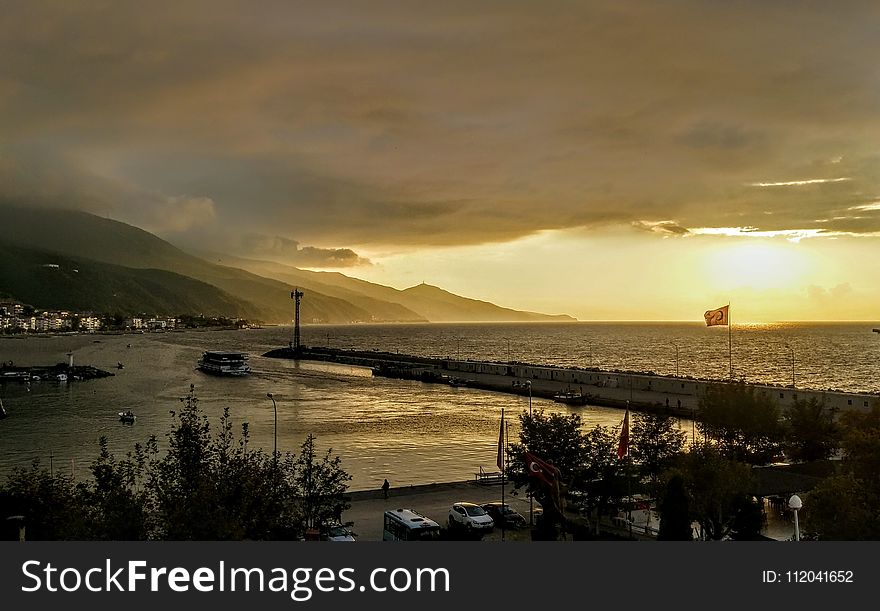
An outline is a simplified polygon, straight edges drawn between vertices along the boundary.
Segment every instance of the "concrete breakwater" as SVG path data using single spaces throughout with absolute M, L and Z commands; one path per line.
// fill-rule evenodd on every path
M 685 417 L 694 416 L 700 399 L 710 385 L 732 383 L 724 380 L 709 380 L 631 372 L 601 370 L 596 368 L 569 368 L 514 362 L 505 363 L 451 359 L 435 359 L 387 352 L 349 350 L 315 347 L 293 351 L 289 347 L 266 352 L 265 357 L 326 361 L 368 367 L 377 375 L 472 387 L 491 391 L 547 398 L 553 398 L 560 393 L 573 392 L 584 396 L 588 405 L 624 408 L 628 406 L 634 410 L 660 412 Z M 875 394 L 853 393 L 834 390 L 817 390 L 768 385 L 751 384 L 758 390 L 777 400 L 783 410 L 795 401 L 814 398 L 839 411 L 855 410 L 867 411 L 879 397 Z
M 66 363 L 60 363 L 48 366 L 18 366 L 8 363 L 2 363 L 0 367 L 0 383 L 13 382 L 66 381 L 88 380 L 114 376 L 115 374 L 90 366 L 72 366 Z

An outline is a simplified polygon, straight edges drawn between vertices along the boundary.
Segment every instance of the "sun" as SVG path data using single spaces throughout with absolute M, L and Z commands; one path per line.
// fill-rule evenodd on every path
M 719 288 L 737 288 L 748 287 L 756 289 L 780 289 L 793 288 L 802 278 L 808 267 L 806 259 L 799 251 L 798 245 L 788 242 L 780 243 L 749 238 L 740 238 L 739 243 L 720 246 L 707 260 L 708 267 L 707 272 Z

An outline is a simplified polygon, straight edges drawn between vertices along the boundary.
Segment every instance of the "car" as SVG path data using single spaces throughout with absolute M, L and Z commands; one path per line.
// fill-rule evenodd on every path
M 344 541 L 351 542 L 356 541 L 355 534 L 350 529 L 343 525 L 335 524 L 327 527 L 322 531 L 321 536 L 322 540 L 339 542 Z
M 496 525 L 499 525 L 509 529 L 521 528 L 527 525 L 526 517 L 515 511 L 508 503 L 494 502 L 482 504 L 482 507 L 492 518 Z
M 494 526 L 494 522 L 491 516 L 480 506 L 476 504 L 468 502 L 459 502 L 453 504 L 449 512 L 449 526 L 463 528 L 469 532 L 475 533 L 480 532 L 484 533 L 493 531 Z

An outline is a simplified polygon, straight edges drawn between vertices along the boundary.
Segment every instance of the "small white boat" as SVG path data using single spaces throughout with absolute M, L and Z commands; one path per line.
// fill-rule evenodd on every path
M 8 415 L 4 406 L 3 405 L 2 399 L 0 399 L 0 420 L 1 420 L 7 417 Z
M 132 424 L 136 421 L 136 416 L 131 410 L 128 410 L 117 413 L 121 422 L 125 424 Z
M 60 382 L 65 382 L 69 379 L 68 378 L 67 374 L 61 373 L 56 375 L 56 380 Z

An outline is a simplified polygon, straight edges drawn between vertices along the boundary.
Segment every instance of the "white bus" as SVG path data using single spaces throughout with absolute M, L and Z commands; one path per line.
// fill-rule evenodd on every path
M 421 541 L 438 540 L 440 533 L 440 527 L 438 523 L 410 509 L 385 510 L 384 517 L 383 541 Z

